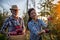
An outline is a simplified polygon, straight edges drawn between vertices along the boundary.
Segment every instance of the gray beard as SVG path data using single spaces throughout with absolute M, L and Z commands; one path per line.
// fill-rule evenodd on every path
M 15 16 L 17 15 L 13 14 L 11 15 Z

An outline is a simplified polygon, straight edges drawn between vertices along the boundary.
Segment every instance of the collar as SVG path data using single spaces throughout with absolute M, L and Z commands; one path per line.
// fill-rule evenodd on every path
M 34 20 L 31 20 L 32 23 L 36 23 Z M 37 23 L 39 21 L 39 19 L 37 19 Z
M 10 18 L 11 19 L 15 20 L 16 19 L 12 16 L 14 15 L 11 15 Z M 18 18 L 19 20 L 19 17 Z

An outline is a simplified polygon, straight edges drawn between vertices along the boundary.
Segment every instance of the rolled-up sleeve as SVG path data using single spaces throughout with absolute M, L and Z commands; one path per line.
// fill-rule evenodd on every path
M 36 28 L 35 25 L 34 27 L 31 23 L 28 23 L 28 27 L 30 31 L 36 35 L 38 35 L 38 31 L 39 32 Z

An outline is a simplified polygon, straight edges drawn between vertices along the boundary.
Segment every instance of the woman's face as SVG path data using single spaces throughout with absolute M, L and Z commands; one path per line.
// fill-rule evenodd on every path
M 32 10 L 30 14 L 30 16 L 33 20 L 34 19 L 37 17 L 36 12 L 35 10 Z

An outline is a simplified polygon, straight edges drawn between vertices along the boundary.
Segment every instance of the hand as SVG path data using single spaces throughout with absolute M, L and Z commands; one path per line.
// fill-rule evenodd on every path
M 23 31 L 24 35 L 26 34 L 26 30 L 25 27 Z
M 48 33 L 51 31 L 49 29 L 45 29 L 45 32 Z
M 40 30 L 42 31 L 37 34 L 40 35 L 46 32 L 44 31 L 46 30 Z
M 45 30 L 40 31 L 43 33 L 45 33 Z

